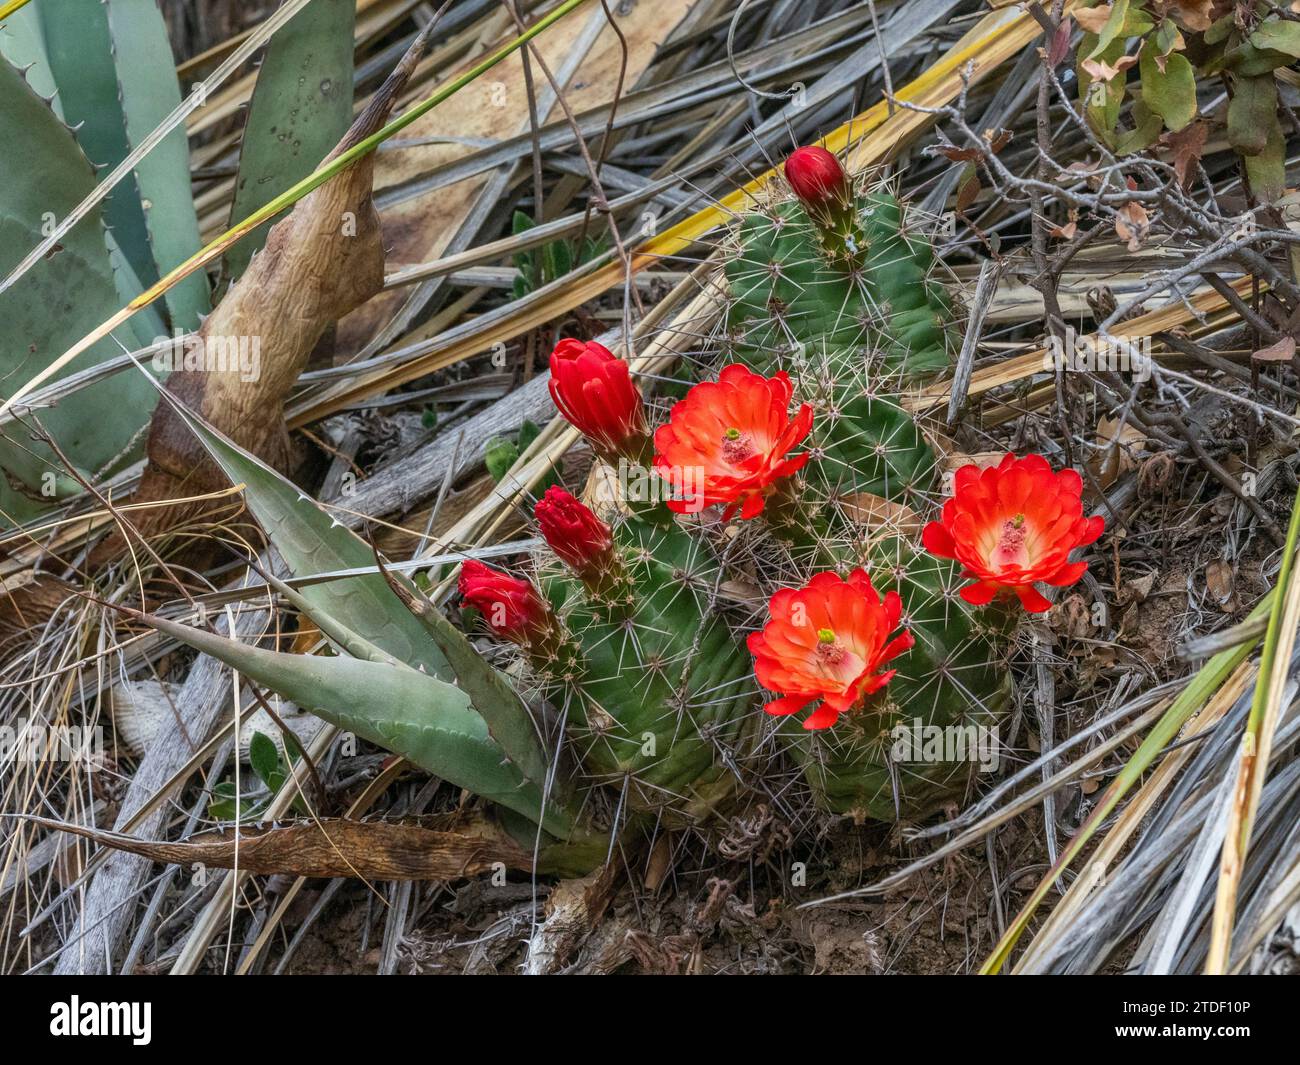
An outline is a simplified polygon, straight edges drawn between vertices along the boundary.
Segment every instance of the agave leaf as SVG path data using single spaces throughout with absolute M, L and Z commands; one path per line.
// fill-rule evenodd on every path
M 241 673 L 339 727 L 401 755 L 432 774 L 518 812 L 563 839 L 574 830 L 573 816 L 552 802 L 542 815 L 544 781 L 531 781 L 490 735 L 485 721 L 472 707 L 468 694 L 459 687 L 403 665 L 359 660 L 350 657 L 288 654 L 255 647 L 166 619 L 138 614 L 155 629 L 229 665 Z
M 103 0 L 121 104 L 121 119 L 127 142 L 133 149 L 147 138 L 182 101 L 164 19 L 155 0 Z M 188 139 L 183 128 L 175 128 L 134 168 L 148 236 L 157 273 L 163 277 L 200 249 L 199 227 L 190 184 Z M 174 326 L 191 330 L 211 308 L 205 273 L 197 271 L 167 291 L 166 303 Z M 54 27 L 47 25 L 47 36 L 54 37 Z M 60 20 L 57 33 L 62 31 L 66 21 Z
M 106 9 L 100 0 L 43 0 L 29 9 L 38 13 L 45 29 L 46 51 L 65 121 L 76 128 L 76 137 L 88 159 L 106 176 L 129 152 Z M 126 176 L 104 202 L 103 217 L 139 280 L 152 285 L 158 278 L 135 175 Z
M 169 394 L 165 394 L 233 484 L 245 484 L 245 497 L 253 513 L 295 577 L 303 578 L 328 572 L 373 566 L 374 558 L 368 545 L 344 526 L 339 524 L 286 478 L 237 445 Z M 402 662 L 449 681 L 454 676 L 444 657 L 417 619 L 400 603 L 378 572 L 311 584 L 299 590 L 314 620 L 329 619 L 373 644 Z
M 463 685 L 473 707 L 482 715 L 493 738 L 531 781 L 544 781 L 548 774 L 548 761 L 537 728 L 523 700 L 500 673 L 481 658 L 470 642 L 411 583 L 384 569 L 381 573 L 293 589 L 269 574 L 262 574 L 272 587 L 317 624 L 327 637 L 356 658 L 391 663 L 392 644 L 417 647 L 410 653 L 396 658 L 411 663 L 417 650 L 425 669 Z M 376 562 L 369 548 L 349 531 L 330 520 L 293 486 L 190 412 L 178 407 L 231 480 L 245 483 L 248 502 L 298 577 L 325 571 L 317 567 L 302 574 L 284 549 L 302 541 L 295 536 L 277 538 L 266 519 L 291 499 L 278 528 L 294 528 L 294 520 L 310 522 L 314 530 L 308 534 L 319 546 L 312 563 L 317 565 L 333 543 L 339 552 L 325 563 L 329 569 L 355 568 Z M 369 618 L 379 618 L 381 625 L 365 624 Z M 372 592 L 379 602 L 370 611 Z
M 524 701 L 501 673 L 482 658 L 470 642 L 419 589 L 404 582 L 380 563 L 380 569 L 395 595 L 422 624 L 446 657 L 459 683 L 467 692 L 473 705 L 483 717 L 492 736 L 532 780 L 543 780 L 548 774 L 548 763 L 537 727 Z
M 49 64 L 47 44 L 36 4 L 12 13 L 0 24 L 0 55 L 18 70 L 22 71 L 30 87 L 49 103 L 59 117 L 64 117 L 60 99 L 55 95 L 57 86 Z
M 85 331 L 116 311 L 122 291 L 137 283 L 126 270 L 114 270 L 113 250 L 97 211 L 68 233 L 60 245 L 0 296 L 0 313 L 6 340 L 0 351 L 0 378 L 9 388 L 47 366 Z M 0 153 L 0 272 L 8 271 L 44 235 L 43 231 L 61 219 L 95 187 L 94 173 L 67 126 L 14 68 L 0 58 L 0 142 L 10 147 Z M 116 375 L 38 412 L 39 421 L 78 469 L 89 476 L 113 470 L 139 453 L 133 444 L 155 401 L 154 390 L 138 375 Z M 81 488 L 63 470 L 52 450 L 15 424 L 0 434 L 0 510 L 5 524 L 27 521 Z M 65 367 L 64 373 L 79 371 L 120 353 L 121 345 L 134 348 L 148 342 L 158 321 L 150 316 L 95 346 Z
M 273 38 L 259 72 L 242 137 L 239 166 L 230 221 L 233 226 L 310 174 L 347 131 L 352 118 L 355 0 L 314 0 Z M 269 221 L 228 250 L 225 269 L 232 279 L 239 278 L 254 252 L 262 247 L 270 227 Z

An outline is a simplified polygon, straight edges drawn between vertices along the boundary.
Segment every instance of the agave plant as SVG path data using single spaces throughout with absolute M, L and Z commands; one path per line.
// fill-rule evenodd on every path
M 890 820 L 920 816 L 969 787 L 972 762 L 952 758 L 914 759 L 896 753 L 898 728 L 995 728 L 1009 701 L 1007 653 L 1018 616 L 1049 605 L 1036 586 L 1073 584 L 1086 566 L 1069 555 L 1101 535 L 1101 520 L 1083 518 L 1080 477 L 1033 456 L 958 471 L 940 516 L 921 528 L 942 492 L 933 443 L 902 403 L 906 391 L 935 377 L 949 362 L 951 314 L 920 219 L 866 176 L 852 182 L 829 152 L 801 148 L 785 166 L 791 192 L 770 188 L 768 202 L 736 226 L 726 277 L 726 332 L 700 379 L 659 425 L 624 363 L 598 344 L 563 340 L 551 357 L 551 396 L 624 491 L 587 504 L 555 485 L 537 503 L 535 518 L 546 544 L 523 577 L 470 560 L 462 568 L 459 591 L 498 644 L 495 667 L 414 583 L 386 569 L 293 587 L 272 584 L 338 648 L 337 656 L 293 655 L 247 646 L 161 618 L 152 623 L 335 723 L 526 819 L 578 864 L 599 860 L 610 826 L 598 811 L 611 805 L 634 822 L 705 825 L 761 790 L 774 745 L 801 770 L 817 804 L 831 813 Z M 249 504 L 295 576 L 373 568 L 372 550 L 258 461 L 182 410 L 231 480 L 246 485 Z M 612 803 L 589 801 L 601 789 Z
M 0 354 L 0 374 L 11 388 L 40 374 L 68 349 L 200 249 L 200 230 L 191 183 L 189 147 L 185 127 L 167 121 L 183 100 L 162 15 L 154 0 L 43 0 L 8 14 L 0 28 L 0 132 L 9 148 L 0 164 L 0 303 L 11 342 Z M 312 170 L 351 122 L 354 4 L 347 0 L 317 0 L 291 19 L 267 50 L 243 133 L 233 211 L 240 220 Z M 125 469 L 138 458 L 157 393 L 142 375 L 134 372 L 106 376 L 33 413 L 40 427 L 9 427 L 0 437 L 0 508 L 7 523 L 20 524 Z M 212 307 L 208 275 L 198 270 L 169 287 L 162 302 L 139 312 L 112 337 L 92 346 L 57 376 L 65 376 L 195 329 Z M 40 261 L 23 266 L 23 258 L 87 203 L 94 204 Z M 264 231 L 241 242 L 226 261 L 226 277 L 237 277 L 265 236 Z M 136 160 L 105 194 L 104 182 L 128 159 Z M 319 76 L 305 80 L 298 75 L 306 55 Z M 164 136 L 145 152 L 157 130 Z

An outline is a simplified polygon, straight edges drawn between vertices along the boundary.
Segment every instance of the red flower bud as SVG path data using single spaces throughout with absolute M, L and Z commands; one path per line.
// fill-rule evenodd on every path
M 552 629 L 549 608 L 531 583 L 471 559 L 463 564 L 459 579 L 459 590 L 465 604 L 474 606 L 481 612 L 492 630 L 499 635 L 521 644 L 537 642 Z
M 849 183 L 847 175 L 836 156 L 825 148 L 818 146 L 800 147 L 787 158 L 784 168 L 786 177 L 795 194 L 807 208 L 819 209 L 847 202 L 849 195 Z
M 534 512 L 544 539 L 559 558 L 581 576 L 593 578 L 611 565 L 613 540 L 610 529 L 590 509 L 561 487 L 552 485 L 537 503 Z
M 550 358 L 550 394 L 560 413 L 591 442 L 594 447 L 606 460 L 621 456 L 636 460 L 642 457 L 646 445 L 647 431 L 641 395 L 631 380 L 628 364 L 597 343 L 566 339 L 557 344 Z

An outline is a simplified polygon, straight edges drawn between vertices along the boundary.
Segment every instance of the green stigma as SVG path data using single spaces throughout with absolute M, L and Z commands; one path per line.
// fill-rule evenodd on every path
M 725 432 L 725 437 L 730 440 L 736 440 L 740 438 L 741 434 L 740 429 L 734 428 L 728 428 Z
M 818 630 L 818 639 L 820 643 L 827 644 L 835 643 L 836 635 L 834 631 L 828 628 L 822 628 Z

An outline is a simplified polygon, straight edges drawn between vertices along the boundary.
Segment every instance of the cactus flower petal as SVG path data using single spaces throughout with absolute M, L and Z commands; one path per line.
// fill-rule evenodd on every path
M 794 386 L 783 371 L 768 379 L 738 363 L 725 367 L 717 381 L 698 384 L 672 409 L 669 422 L 655 432 L 655 471 L 672 485 L 676 495 L 667 504 L 676 513 L 692 513 L 714 504 L 725 504 L 728 520 L 738 509 L 743 520 L 759 515 L 776 482 L 797 472 L 809 460 L 808 452 L 790 457 L 788 453 L 808 436 L 813 426 L 811 405 L 803 404 L 792 419 L 788 413 Z
M 1008 453 L 998 466 L 983 470 L 971 464 L 958 470 L 954 479 L 954 496 L 945 502 L 940 520 L 928 524 L 922 534 L 923 545 L 934 555 L 959 561 L 965 568 L 964 576 L 976 581 L 960 589 L 961 598 L 974 605 L 985 605 L 997 597 L 1014 594 L 1027 611 L 1039 614 L 1052 605 L 1033 585 L 1040 582 L 1059 587 L 1071 585 L 1081 578 L 1088 565 L 1068 560 L 1073 549 L 1094 543 L 1105 529 L 1103 517 L 1084 518 L 1081 497 L 1083 481 L 1075 470 L 1054 471 L 1041 455 L 1033 454 L 1020 458 Z
M 831 572 L 818 573 L 803 589 L 778 591 L 769 602 L 770 619 L 764 629 L 748 636 L 748 646 L 755 659 L 755 673 L 762 686 L 783 696 L 764 706 L 768 714 L 794 714 L 818 699 L 820 703 L 803 722 L 804 728 L 813 730 L 831 727 L 842 713 L 853 711 L 865 697 L 885 686 L 896 672 L 881 668 L 914 645 L 914 637 L 906 630 L 891 637 L 900 622 L 903 604 L 895 591 L 881 598 L 864 570 L 858 569 L 845 578 Z

